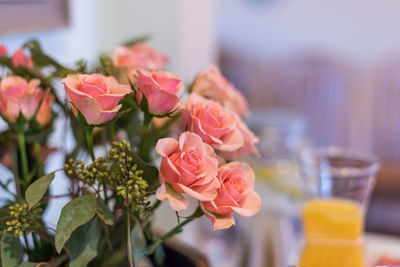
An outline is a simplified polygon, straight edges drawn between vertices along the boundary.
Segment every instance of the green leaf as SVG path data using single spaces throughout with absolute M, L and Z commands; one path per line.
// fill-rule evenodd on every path
M 48 189 L 55 176 L 54 172 L 40 178 L 30 185 L 27 189 L 25 195 L 26 200 L 28 203 L 30 208 L 31 208 L 37 204 L 42 198 Z
M 0 230 L 4 229 L 8 226 L 6 224 L 7 218 L 9 215 L 9 211 L 7 207 L 0 207 Z M 3 218 L 5 219 L 2 219 Z
M 106 205 L 104 201 L 100 199 L 97 198 L 97 206 L 96 211 L 98 216 L 103 220 L 105 224 L 109 225 L 113 225 L 114 223 L 114 217 L 112 213 Z
M 24 48 L 28 48 L 30 51 L 32 60 L 34 61 L 35 65 L 43 67 L 45 66 L 49 66 L 50 65 L 55 67 L 55 68 L 64 70 L 65 68 L 52 58 L 44 53 L 38 41 L 36 40 L 32 40 L 27 42 L 23 45 Z
M 137 43 L 141 42 L 145 42 L 149 41 L 150 37 L 149 35 L 145 35 L 143 36 L 137 37 L 130 40 L 125 41 L 123 44 L 125 46 L 131 46 Z
M 1 242 L 1 261 L 3 266 L 10 267 L 14 267 L 18 265 L 21 261 L 24 253 L 23 248 L 20 242 L 19 237 L 15 237 L 13 233 L 5 231 L 4 231 L 2 235 Z
M 26 133 L 26 142 L 29 143 L 41 142 L 44 143 L 50 135 L 54 130 L 54 129 L 52 126 L 51 121 L 48 125 L 43 128 L 37 129 L 37 131 Z M 57 114 L 53 112 L 52 117 L 52 121 L 56 116 L 53 114 Z M 31 124 L 29 127 L 30 131 L 34 128 L 33 127 Z
M 35 267 L 39 264 L 38 263 L 30 262 L 25 262 L 21 264 L 16 267 Z M 45 265 L 41 265 L 39 266 L 43 266 Z
M 77 229 L 72 233 L 70 238 L 68 242 L 67 241 L 67 246 L 70 252 L 70 267 L 81 267 L 86 266 L 91 260 L 97 256 L 97 248 L 100 238 L 101 232 L 97 220 L 93 220 L 85 224 Z
M 130 241 L 132 246 L 132 252 L 135 264 L 138 266 L 145 255 L 146 251 L 146 240 L 142 230 L 138 224 L 135 224 L 134 228 L 132 229 L 130 237 Z
M 94 194 L 88 194 L 72 200 L 64 206 L 61 212 L 57 225 L 55 236 L 55 244 L 57 252 L 60 253 L 69 235 L 78 227 L 86 223 L 93 218 L 96 212 L 96 198 Z
M 102 267 L 111 267 L 120 266 L 120 264 L 126 261 L 127 254 L 125 248 L 115 251 L 106 257 L 102 263 Z

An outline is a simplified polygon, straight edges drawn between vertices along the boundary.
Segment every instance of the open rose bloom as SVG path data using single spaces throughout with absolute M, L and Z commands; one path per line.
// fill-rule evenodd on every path
M 112 57 L 114 65 L 117 67 L 126 67 L 129 69 L 134 69 L 139 68 L 151 71 L 154 70 L 159 70 L 163 69 L 168 62 L 168 57 L 160 53 L 156 50 L 144 42 L 139 42 L 129 47 L 125 46 L 118 46 L 114 51 L 113 57 Z
M 230 158 L 245 156 L 250 153 L 258 153 L 253 144 L 259 140 L 252 134 L 248 128 L 234 112 L 222 106 L 216 101 L 204 98 L 195 93 L 192 93 L 182 109 L 182 117 L 185 128 L 201 136 L 204 142 L 209 144 L 219 151 L 225 153 L 229 153 Z
M 137 87 L 136 96 L 138 104 L 140 105 L 143 99 L 143 93 L 148 101 L 148 112 L 153 115 L 160 116 L 166 115 L 178 108 L 180 101 L 178 94 L 183 90 L 183 82 L 179 77 L 168 72 L 162 71 L 149 72 L 138 69 L 132 72 L 131 81 Z
M 248 110 L 248 106 L 246 100 L 240 92 L 231 84 L 222 75 L 219 70 L 216 66 L 212 66 L 210 69 L 203 72 L 198 75 L 195 80 L 192 89 L 192 91 L 198 94 L 207 98 L 212 99 L 218 102 L 225 107 L 233 111 L 240 116 L 242 116 L 246 114 Z
M 172 138 L 164 138 L 159 140 L 156 146 L 157 153 L 162 156 L 162 160 L 161 164 L 159 177 L 161 185 L 158 189 L 156 194 L 158 199 L 163 201 L 168 199 L 173 209 L 178 211 L 185 210 L 188 206 L 188 201 L 182 194 L 184 193 L 200 201 L 207 201 L 212 200 L 217 197 L 217 191 L 221 184 L 216 177 L 218 166 L 218 159 L 212 147 L 204 143 L 198 135 L 188 132 L 183 132 L 178 141 Z
M 10 76 L 1 80 L 0 85 L 0 111 L 7 120 L 14 123 L 17 119 L 20 113 L 28 120 L 32 118 L 37 110 L 39 107 L 39 109 L 36 115 L 36 119 L 39 125 L 43 126 L 49 123 L 51 119 L 51 106 L 54 100 L 54 96 L 50 94 L 50 93 L 39 88 L 40 81 L 35 79 L 30 81 L 29 84 L 24 78 L 17 76 Z
M 218 178 L 221 184 L 218 192 L 218 196 L 212 201 L 201 202 L 200 206 L 204 213 L 212 222 L 215 230 L 228 228 L 234 224 L 234 219 L 231 212 L 235 212 L 240 215 L 248 217 L 253 215 L 259 211 L 261 207 L 261 201 L 259 195 L 254 191 L 255 177 L 254 172 L 248 164 L 240 162 L 230 162 L 219 167 Z
M 99 74 L 92 74 L 90 75 L 82 74 L 76 75 L 69 75 L 61 81 L 64 85 L 68 99 L 71 103 L 72 109 L 76 117 L 77 115 L 76 108 L 82 113 L 89 125 L 97 125 L 105 123 L 113 119 L 120 109 L 121 107 L 120 100 L 127 94 L 132 92 L 129 85 L 123 85 L 118 83 L 114 77 L 106 77 Z

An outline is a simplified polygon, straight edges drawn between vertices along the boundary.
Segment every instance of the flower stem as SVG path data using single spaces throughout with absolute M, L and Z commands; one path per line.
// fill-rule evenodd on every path
M 18 141 L 20 154 L 21 158 L 22 170 L 22 177 L 25 183 L 25 187 L 29 185 L 29 173 L 27 156 L 26 149 L 24 130 L 19 130 L 18 133 Z
M 93 161 L 95 160 L 94 152 L 93 147 L 93 126 L 87 126 L 86 129 L 86 138 L 87 140 L 89 153 Z
M 19 175 L 20 176 L 19 172 L 18 163 L 18 158 L 17 151 L 13 150 L 12 153 L 13 162 L 14 162 L 12 169 L 14 176 L 15 186 L 17 198 L 20 202 L 22 199 L 22 197 L 20 181 Z
M 152 119 L 152 116 L 149 114 L 144 113 L 144 118 L 142 127 L 141 132 L 141 137 L 139 149 L 139 154 L 143 160 L 148 160 L 149 156 L 150 155 L 144 155 L 148 153 L 146 153 L 146 137 L 150 123 Z
M 180 232 L 183 227 L 184 226 L 193 220 L 193 218 L 187 218 L 182 222 L 172 229 L 167 233 L 160 238 L 161 241 L 164 241 L 172 237 L 176 234 Z
M 186 219 L 185 220 L 176 226 L 167 233 L 162 236 L 162 237 L 158 239 L 154 242 L 149 247 L 157 246 L 163 242 L 164 241 L 172 237 L 180 232 L 185 225 L 192 221 L 193 221 L 194 218 L 191 217 Z
M 132 246 L 130 236 L 130 218 L 129 205 L 127 205 L 127 240 L 128 258 L 130 267 L 135 267 L 135 265 L 132 252 Z
M 35 154 L 37 167 L 37 175 L 38 177 L 42 177 L 44 175 L 43 170 L 43 168 L 41 156 L 41 148 L 39 143 L 37 142 L 35 142 L 34 145 Z

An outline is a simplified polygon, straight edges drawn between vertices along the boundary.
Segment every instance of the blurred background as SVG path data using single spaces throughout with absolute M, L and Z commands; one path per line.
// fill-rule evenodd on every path
M 220 66 L 222 73 L 247 97 L 254 116 L 248 119 L 250 124 L 279 127 L 303 140 L 302 147 L 341 146 L 372 152 L 379 157 L 381 168 L 368 210 L 366 230 L 396 236 L 400 234 L 400 34 L 398 34 L 400 2 L 396 0 L 340 0 L 332 1 L 310 0 L 207 0 L 197 1 L 175 0 L 155 0 L 151 1 L 129 0 L 112 1 L 104 0 L 68 0 L 49 1 L 0 1 L 0 43 L 6 44 L 11 52 L 15 51 L 26 41 L 32 38 L 40 39 L 45 51 L 62 62 L 71 64 L 82 57 L 93 61 L 99 53 L 110 53 L 117 44 L 137 36 L 150 36 L 151 44 L 170 57 L 169 71 L 180 75 L 188 85 L 197 73 L 215 63 Z M 276 185 L 274 194 L 285 194 L 296 189 L 296 182 Z M 184 239 L 196 245 L 199 225 L 191 225 Z M 167 228 L 175 224 L 175 214 L 166 211 L 159 217 Z M 210 240 L 209 246 L 216 249 L 214 257 L 222 254 L 220 240 Z M 59 212 L 56 208 L 48 220 L 56 221 Z M 225 234 L 233 238 L 241 233 L 231 231 Z M 269 195 L 269 189 L 259 189 L 262 196 Z M 49 170 L 61 163 L 54 159 L 54 164 L 49 164 Z M 279 153 L 292 148 L 285 143 Z M 53 190 L 63 190 L 63 180 Z M 267 153 L 270 141 L 260 151 Z M 54 144 L 61 142 L 54 137 Z

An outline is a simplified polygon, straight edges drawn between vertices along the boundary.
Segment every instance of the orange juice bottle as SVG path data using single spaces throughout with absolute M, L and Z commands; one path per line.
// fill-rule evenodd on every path
M 305 204 L 303 214 L 303 223 L 306 243 L 298 265 L 306 267 L 366 267 L 364 257 L 363 246 L 361 241 L 363 230 L 363 215 L 360 206 L 355 202 L 348 200 L 331 198 L 333 199 L 315 199 Z

